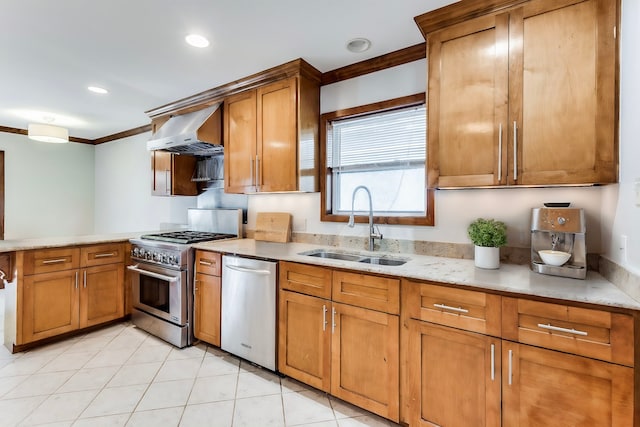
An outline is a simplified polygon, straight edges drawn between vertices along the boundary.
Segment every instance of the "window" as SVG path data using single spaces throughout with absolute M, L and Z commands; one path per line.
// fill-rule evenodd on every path
M 371 192 L 376 223 L 433 225 L 433 193 L 426 188 L 426 115 L 424 93 L 347 110 L 324 114 L 322 118 L 323 137 L 321 155 L 325 173 L 321 178 L 322 204 L 322 221 L 346 221 L 351 212 L 353 191 L 360 185 L 365 185 Z M 360 215 L 369 215 L 369 202 L 365 191 L 357 193 L 353 202 L 355 211 Z M 358 221 L 367 221 L 366 216 Z

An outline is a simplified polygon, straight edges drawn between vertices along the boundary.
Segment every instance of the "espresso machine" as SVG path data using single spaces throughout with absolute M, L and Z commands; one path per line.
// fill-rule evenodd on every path
M 586 258 L 585 235 L 586 229 L 583 209 L 575 208 L 569 208 L 569 203 L 550 203 L 541 208 L 534 208 L 532 212 L 531 233 L 531 269 L 535 272 L 543 274 L 580 279 L 585 279 L 587 270 Z

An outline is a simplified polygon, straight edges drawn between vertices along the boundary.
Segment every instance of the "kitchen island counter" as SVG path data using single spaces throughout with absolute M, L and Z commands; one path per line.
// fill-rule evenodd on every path
M 236 255 L 317 265 L 393 276 L 411 279 L 424 280 L 500 292 L 549 298 L 625 309 L 640 310 L 640 303 L 628 295 L 596 272 L 589 271 L 585 280 L 544 275 L 532 272 L 528 265 L 501 264 L 498 270 L 485 270 L 475 267 L 472 260 L 400 253 L 370 252 L 304 243 L 276 243 L 257 241 L 250 239 L 238 239 L 194 244 L 194 248 Z M 405 264 L 397 266 L 388 266 L 308 256 L 299 253 L 321 249 L 375 256 L 386 256 L 394 258 L 404 258 L 408 260 Z

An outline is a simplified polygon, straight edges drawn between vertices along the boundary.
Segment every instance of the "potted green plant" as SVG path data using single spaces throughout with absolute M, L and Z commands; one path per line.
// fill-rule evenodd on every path
M 488 269 L 495 269 L 499 268 L 500 255 L 499 248 L 507 244 L 506 232 L 507 228 L 504 222 L 491 219 L 478 218 L 471 223 L 468 228 L 468 234 L 475 247 L 474 258 L 476 267 Z

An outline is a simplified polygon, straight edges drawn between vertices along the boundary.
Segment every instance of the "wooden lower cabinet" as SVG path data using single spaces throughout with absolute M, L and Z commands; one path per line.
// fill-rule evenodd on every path
M 279 371 L 311 386 L 326 392 L 330 392 L 331 378 L 331 330 L 330 317 L 331 301 L 320 298 L 287 291 L 280 291 L 279 316 L 279 330 L 278 367 Z
M 410 324 L 409 359 L 408 375 L 409 387 L 410 426 L 476 427 L 493 426 L 500 426 L 500 403 L 501 385 L 500 358 L 501 339 L 429 323 L 412 320 Z
M 503 425 L 512 427 L 539 426 L 598 426 L 629 427 L 633 426 L 634 375 L 633 368 L 522 344 L 518 344 L 505 341 L 503 345 L 503 415 Z
M 194 301 L 194 319 L 193 324 L 195 338 L 219 347 L 221 338 L 221 254 L 216 252 L 212 252 L 200 250 L 196 250 L 195 258 Z
M 95 245 L 32 250 L 18 252 L 16 265 L 18 274 L 17 308 L 17 327 L 15 344 L 22 345 L 115 320 L 124 317 L 125 303 L 124 243 L 108 243 Z
M 280 291 L 279 332 L 279 363 L 278 368 L 280 372 L 386 418 L 399 421 L 399 316 L 330 301 L 289 291 Z
M 194 307 L 194 336 L 198 339 L 219 347 L 220 346 L 221 280 L 220 276 L 213 276 L 200 273 L 196 273 L 194 290 L 195 294 Z
M 92 326 L 123 317 L 124 315 L 124 267 L 122 263 L 117 263 L 86 268 L 82 270 L 83 279 L 80 295 L 80 328 Z
M 316 296 L 306 295 L 286 289 L 310 289 L 317 294 L 330 295 L 332 271 L 319 267 L 312 267 L 291 263 L 280 263 L 278 370 L 282 373 L 388 419 L 399 421 L 399 316 L 375 310 L 337 302 Z M 369 284 L 376 283 L 377 276 L 359 275 L 357 281 L 361 284 L 357 288 L 361 293 Z M 379 291 L 378 296 L 388 294 Z
M 399 316 L 339 303 L 332 303 L 332 329 L 331 394 L 391 420 L 399 421 Z
M 501 426 L 518 427 L 597 426 L 633 427 L 634 372 L 632 368 L 579 356 L 517 343 L 458 329 L 412 320 L 410 324 L 409 357 L 409 426 Z
M 46 273 L 24 277 L 23 289 L 22 326 L 22 341 L 26 343 L 54 336 L 75 330 L 79 327 L 79 305 L 78 270 L 67 270 L 58 272 Z

